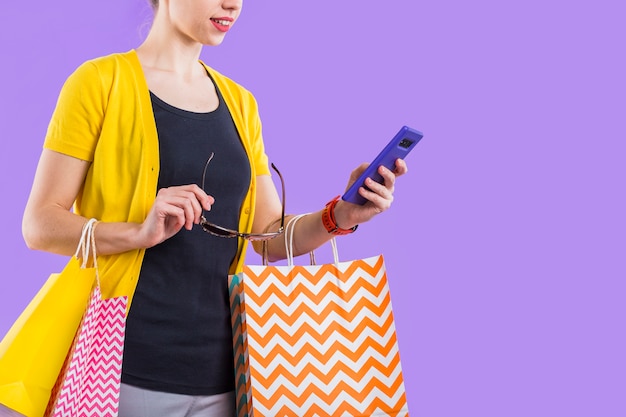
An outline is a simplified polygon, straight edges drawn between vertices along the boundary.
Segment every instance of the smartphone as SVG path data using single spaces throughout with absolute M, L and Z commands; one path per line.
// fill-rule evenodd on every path
M 399 131 L 372 162 L 367 168 L 342 196 L 343 200 L 354 204 L 363 205 L 367 200 L 357 193 L 360 186 L 367 188 L 364 184 L 367 177 L 379 183 L 383 183 L 383 178 L 378 172 L 378 168 L 382 165 L 393 171 L 395 168 L 395 161 L 399 158 L 404 159 L 423 137 L 421 132 L 404 125 Z

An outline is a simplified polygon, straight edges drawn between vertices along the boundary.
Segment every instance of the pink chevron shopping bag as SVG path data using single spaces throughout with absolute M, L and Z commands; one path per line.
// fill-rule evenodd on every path
M 81 241 L 84 245 L 83 260 L 88 259 L 91 246 L 96 272 L 96 285 L 93 290 L 87 307 L 73 344 L 53 391 L 45 415 L 51 417 L 114 417 L 118 415 L 118 411 L 127 302 L 127 296 L 102 299 L 97 270 L 93 232 L 95 221 L 90 221 L 85 227 Z
M 100 289 L 97 285 L 92 293 L 88 307 L 76 337 L 75 343 L 53 392 L 46 416 L 57 417 L 117 416 L 119 399 L 127 297 L 102 299 Z
M 243 272 L 232 277 L 229 286 L 230 290 L 237 384 L 238 417 L 286 416 L 308 417 L 337 416 L 366 417 L 375 416 L 408 416 L 408 408 L 385 265 L 382 256 L 339 263 L 335 243 L 332 239 L 335 262 L 331 264 L 296 266 L 288 251 L 288 266 L 244 266 Z M 285 238 L 294 231 L 292 223 L 287 229 Z

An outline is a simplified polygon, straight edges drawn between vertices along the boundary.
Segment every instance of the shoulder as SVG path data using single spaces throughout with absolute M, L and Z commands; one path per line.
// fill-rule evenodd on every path
M 82 90 L 99 91 L 101 94 L 108 95 L 110 91 L 122 89 L 126 91 L 133 89 L 139 84 L 142 76 L 141 67 L 138 59 L 134 51 L 120 53 L 116 53 L 87 60 L 78 66 L 68 78 L 66 82 L 66 88 L 73 86 Z
M 77 67 L 72 76 L 80 76 L 104 78 L 114 77 L 120 74 L 127 73 L 131 73 L 137 69 L 138 61 L 133 50 L 128 52 L 111 54 L 90 59 L 85 61 Z

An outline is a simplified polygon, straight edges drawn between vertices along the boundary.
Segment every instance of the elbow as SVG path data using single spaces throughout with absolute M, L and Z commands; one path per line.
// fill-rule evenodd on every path
M 261 256 L 265 256 L 264 255 L 264 248 L 267 243 L 264 244 L 263 242 L 259 241 L 251 241 L 252 246 L 255 252 L 256 253 Z M 266 252 L 265 255 L 267 255 L 267 251 L 265 251 Z
M 23 217 L 22 222 L 22 235 L 25 243 L 28 248 L 32 250 L 44 250 L 45 244 L 45 240 L 43 234 L 40 232 L 41 228 L 37 227 L 35 219 L 26 212 Z
M 65 211 L 60 211 L 55 208 L 48 207 L 42 208 L 40 207 L 36 209 L 26 209 L 22 219 L 22 236 L 26 245 L 29 249 L 62 255 L 70 255 L 75 253 L 76 244 L 74 228 L 72 222 L 63 217 Z
M 33 231 L 31 227 L 23 221 L 22 226 L 22 235 L 25 243 L 28 248 L 32 250 L 37 250 L 40 246 L 40 238 Z
M 270 262 L 275 262 L 285 258 L 285 256 L 279 257 L 281 256 L 276 256 L 276 254 L 271 251 L 270 246 L 267 241 L 264 245 L 264 243 L 260 241 L 251 241 L 252 245 L 255 252 L 263 258 Z M 267 248 L 267 250 L 264 249 L 265 245 Z

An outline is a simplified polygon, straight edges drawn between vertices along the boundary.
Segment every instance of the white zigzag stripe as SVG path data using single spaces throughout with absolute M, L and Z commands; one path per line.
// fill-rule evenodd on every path
M 339 395 L 329 404 L 313 393 L 299 406 L 283 396 L 280 401 L 276 401 L 272 407 L 268 409 L 258 402 L 254 403 L 254 407 L 262 414 L 268 416 L 280 416 L 279 411 L 283 406 L 287 406 L 291 410 L 295 416 L 304 416 L 313 405 L 317 405 L 331 416 L 344 402 L 350 405 L 362 413 L 366 410 L 375 399 L 379 399 L 385 403 L 390 405 L 390 407 L 398 403 L 405 392 L 403 384 L 391 397 L 376 387 L 372 390 L 365 401 L 359 401 L 344 393 Z
M 242 274 L 243 282 L 246 287 L 246 292 L 250 291 L 255 294 L 263 294 L 267 293 L 269 288 L 273 286 L 282 293 L 292 293 L 295 286 L 303 286 L 314 293 L 318 293 L 329 282 L 335 283 L 340 288 L 352 288 L 357 281 L 362 280 L 374 285 L 380 283 L 385 272 L 384 266 L 378 270 L 376 275 L 372 276 L 368 271 L 358 268 L 353 272 L 345 282 L 339 281 L 333 273 L 327 272 L 319 280 L 316 284 L 310 281 L 308 277 L 304 275 L 298 274 L 292 277 L 286 285 L 282 283 L 280 279 L 272 275 L 263 280 L 258 284 L 244 273 Z M 282 275 L 288 276 L 290 271 L 289 267 L 281 266 L 275 266 Z M 257 275 L 262 274 L 262 269 L 254 267 L 248 267 Z
M 368 309 L 363 310 L 351 321 L 345 320 L 339 313 L 332 311 L 319 325 L 312 320 L 308 314 L 304 313 L 292 324 L 288 325 L 276 317 L 273 317 L 264 324 L 258 323 L 248 317 L 247 325 L 258 332 L 260 337 L 273 333 L 272 329 L 275 325 L 289 335 L 294 335 L 305 324 L 309 325 L 313 330 L 319 334 L 324 333 L 331 325 L 337 323 L 346 332 L 352 332 L 363 323 L 364 320 L 369 319 L 376 323 L 384 322 L 392 313 L 391 306 L 388 306 L 384 314 L 380 316 Z M 287 342 L 279 335 L 273 335 L 265 347 L 258 346 L 264 349 L 265 354 L 269 353 L 269 349 L 273 348 L 277 344 L 283 345 Z M 249 334 L 248 340 L 255 340 Z M 260 340 L 255 342 L 259 344 Z M 380 339 L 380 337 L 375 338 Z
M 317 304 L 306 295 L 302 293 L 290 300 L 290 304 L 286 304 L 278 295 L 274 293 L 267 297 L 260 306 L 250 297 L 246 298 L 247 306 L 259 316 L 263 316 L 274 306 L 278 306 L 286 315 L 292 315 L 300 310 L 303 305 L 307 306 L 317 313 L 321 313 L 329 304 L 334 303 L 342 311 L 352 311 L 358 303 L 365 299 L 371 301 L 375 306 L 380 306 L 389 293 L 388 290 L 384 290 L 379 294 L 375 294 L 364 288 L 360 288 L 350 299 L 346 299 L 333 293 L 328 294 Z
M 275 377 L 275 378 L 269 386 L 264 386 L 258 381 L 254 388 L 263 393 L 264 396 L 271 396 L 281 385 L 286 387 L 295 394 L 301 395 L 308 385 L 312 384 L 328 393 L 337 386 L 338 382 L 343 381 L 350 383 L 350 385 L 356 388 L 356 384 L 364 384 L 371 379 L 376 378 L 388 386 L 391 386 L 401 372 L 401 366 L 399 362 L 391 372 L 387 373 L 373 368 L 369 368 L 366 373 L 361 376 L 360 382 L 355 380 L 353 376 L 348 375 L 343 371 L 339 370 L 330 384 L 325 384 L 315 375 L 307 373 L 295 385 L 293 376 L 300 374 L 296 372 L 283 372 Z M 332 365 L 319 370 L 328 374 L 334 364 L 346 364 L 352 361 L 344 355 L 339 353 L 333 356 Z M 389 357 L 383 358 L 385 366 L 389 366 L 393 360 L 398 355 L 397 351 Z M 350 368 L 357 370 L 363 368 Z M 262 375 L 267 378 L 269 374 Z M 310 362 L 315 365 L 315 360 Z M 252 360 L 250 364 L 255 364 Z
M 382 336 L 377 333 L 367 329 L 354 341 L 348 340 L 339 333 L 335 333 L 322 343 L 320 343 L 315 339 L 303 337 L 299 339 L 297 344 L 291 347 L 288 343 L 277 336 L 273 338 L 277 341 L 270 346 L 261 347 L 254 339 L 249 339 L 249 348 L 256 352 L 254 356 L 265 358 L 274 351 L 274 346 L 280 346 L 284 348 L 289 352 L 301 352 L 306 345 L 310 345 L 316 352 L 329 352 L 334 343 L 338 342 L 349 350 L 355 352 L 365 344 L 369 345 L 368 351 L 376 346 L 384 347 L 395 337 L 395 328 L 391 327 Z M 306 364 L 304 358 L 299 361 L 296 366 L 292 366 L 287 359 L 281 355 L 277 355 L 269 368 L 263 368 L 255 363 L 254 368 L 266 376 L 272 373 L 278 365 L 282 365 L 293 374 L 299 373 Z M 317 358 L 312 358 L 309 360 L 321 369 L 325 369 L 328 364 L 324 364 Z M 350 364 L 354 365 L 354 369 L 361 369 L 357 367 L 364 359 L 364 355 L 363 355 L 355 362 L 350 358 L 346 358 Z M 392 352 L 388 352 L 386 356 L 381 356 L 381 360 L 386 357 L 388 358 Z M 398 346 L 396 341 L 393 346 Z M 370 341 L 366 340 L 369 338 L 373 339 Z M 374 356 L 378 357 L 378 352 Z

